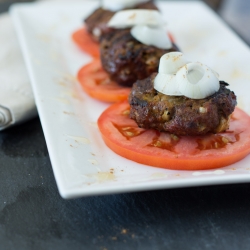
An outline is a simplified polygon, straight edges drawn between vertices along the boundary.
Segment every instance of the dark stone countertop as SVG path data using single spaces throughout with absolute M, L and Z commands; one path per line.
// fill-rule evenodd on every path
M 21 250 L 38 249 L 73 249 L 98 249 L 103 250 L 122 249 L 176 249 L 224 249 L 228 250 L 243 249 L 250 249 L 250 184 L 243 184 L 175 189 L 91 197 L 72 200 L 64 200 L 59 196 L 39 119 L 37 118 L 26 124 L 0 132 L 0 249 L 16 249 Z M 0 11 L 7 9 L 8 4 L 0 4 Z

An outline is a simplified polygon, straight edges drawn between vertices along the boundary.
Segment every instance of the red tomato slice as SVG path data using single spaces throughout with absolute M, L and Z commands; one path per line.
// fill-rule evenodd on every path
M 168 34 L 169 38 L 172 43 L 175 43 L 175 39 L 172 33 L 170 32 L 168 32 Z
M 117 102 L 121 101 L 126 100 L 132 88 L 124 87 L 119 85 L 115 82 L 110 80 L 108 75 L 102 68 L 100 60 L 97 59 L 82 67 L 79 71 L 77 77 L 82 87 L 85 91 L 88 94 L 92 97 L 99 100 L 109 102 Z
M 103 138 L 107 146 L 119 155 L 136 162 L 152 166 L 170 169 L 183 170 L 199 170 L 216 168 L 226 166 L 236 162 L 248 155 L 250 151 L 250 117 L 243 111 L 237 108 L 233 114 L 230 124 L 230 128 L 227 132 L 216 134 L 211 134 L 204 136 L 184 136 L 178 137 L 172 134 L 139 128 L 133 120 L 129 118 L 129 104 L 126 100 L 125 102 L 113 104 L 105 111 L 102 114 L 98 120 L 98 125 Z
M 73 41 L 85 52 L 96 58 L 100 58 L 99 45 L 96 41 L 94 41 L 85 28 L 81 28 L 73 33 L 72 36 Z

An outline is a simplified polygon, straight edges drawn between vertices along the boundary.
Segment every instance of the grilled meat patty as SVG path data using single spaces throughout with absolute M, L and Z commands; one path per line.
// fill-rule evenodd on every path
M 119 84 L 125 86 L 131 86 L 136 80 L 140 80 L 146 78 L 152 73 L 158 71 L 159 61 L 162 55 L 166 53 L 174 51 L 178 51 L 178 48 L 173 44 L 172 48 L 168 49 L 160 49 L 153 46 L 145 45 L 133 38 L 130 33 L 130 29 L 124 29 L 122 30 L 114 30 L 110 33 L 106 34 L 102 37 L 100 45 L 101 59 L 102 65 L 105 71 L 109 74 L 111 79 L 115 81 Z
M 136 121 L 139 127 L 150 129 L 151 128 L 156 130 L 169 132 L 176 135 L 203 135 L 209 133 L 217 133 L 225 131 L 228 128 L 230 116 L 234 110 L 236 103 L 236 97 L 234 93 L 225 87 L 229 85 L 221 80 L 219 91 L 209 97 L 202 99 L 192 99 L 182 96 L 170 96 L 160 93 L 154 89 L 154 80 L 156 73 L 145 79 L 137 81 L 133 86 L 131 93 L 129 97 L 129 101 L 131 108 L 129 117 Z
M 89 16 L 84 20 L 87 31 L 90 33 L 94 40 L 99 41 L 102 35 L 113 29 L 107 28 L 107 24 L 116 12 L 110 11 L 102 8 L 98 8 Z M 147 2 L 138 4 L 132 9 L 141 9 L 158 10 L 157 6 L 152 2 L 154 1 L 149 1 Z

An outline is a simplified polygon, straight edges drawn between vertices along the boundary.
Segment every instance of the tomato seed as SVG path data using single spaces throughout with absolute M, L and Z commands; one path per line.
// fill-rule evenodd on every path
M 161 147 L 162 145 L 163 144 L 159 141 L 156 141 L 153 145 L 156 147 Z
M 134 133 L 130 132 L 131 131 L 126 131 L 126 135 L 130 137 L 134 136 Z
M 225 137 L 222 137 L 222 141 L 226 144 L 230 141 Z
M 130 111 L 128 110 L 126 110 L 121 113 L 124 115 L 129 115 L 130 113 Z
M 179 140 L 179 137 L 173 134 L 171 134 L 171 138 L 175 141 Z
M 131 127 L 123 127 L 122 130 L 126 131 L 127 130 L 131 129 Z

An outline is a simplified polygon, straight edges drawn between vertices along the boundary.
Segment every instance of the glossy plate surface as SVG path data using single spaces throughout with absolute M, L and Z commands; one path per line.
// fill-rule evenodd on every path
M 87 96 L 81 89 L 75 78 L 78 69 L 92 58 L 80 51 L 71 40 L 71 34 L 82 26 L 82 20 L 97 7 L 97 1 L 83 1 L 76 3 L 42 3 L 16 4 L 11 9 L 11 13 L 17 32 L 30 77 L 54 172 L 59 191 L 63 198 L 72 198 L 81 196 L 156 189 L 245 182 L 250 182 L 250 156 L 235 164 L 220 169 L 208 171 L 175 171 L 145 166 L 120 157 L 107 148 L 102 139 L 97 127 L 97 119 L 108 104 L 96 101 Z M 204 4 L 197 2 L 160 2 L 158 5 L 169 25 L 169 29 L 174 36 L 179 47 L 191 61 L 201 61 L 220 73 L 220 79 L 227 81 L 238 96 L 239 107 L 250 113 L 250 99 L 247 93 L 250 93 L 249 48 L 209 9 Z

